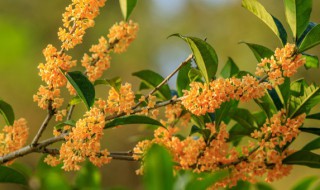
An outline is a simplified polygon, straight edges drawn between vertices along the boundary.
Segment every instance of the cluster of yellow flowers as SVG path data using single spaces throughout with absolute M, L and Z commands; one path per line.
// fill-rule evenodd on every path
M 154 139 L 139 142 L 134 149 L 134 158 L 137 160 L 143 159 L 145 153 L 152 144 L 158 144 L 167 148 L 171 153 L 173 157 L 173 161 L 178 164 L 175 167 L 176 170 L 185 169 L 193 170 L 195 172 L 210 172 L 228 168 L 231 170 L 229 177 L 215 184 L 215 187 L 235 186 L 239 180 L 243 180 L 252 182 L 256 182 L 258 177 L 263 177 L 266 173 L 265 180 L 269 182 L 282 177 L 288 175 L 292 166 L 282 165 L 282 160 L 294 151 L 289 150 L 279 151 L 274 150 L 276 146 L 282 147 L 287 143 L 297 136 L 299 132 L 298 128 L 303 124 L 305 117 L 305 113 L 292 119 L 286 119 L 284 116 L 284 111 L 280 111 L 267 121 L 259 131 L 255 131 L 252 135 L 257 141 L 251 142 L 247 145 L 242 146 L 239 151 L 228 143 L 229 135 L 227 131 L 227 126 L 222 122 L 220 126 L 216 126 L 215 123 L 207 123 L 206 128 L 212 133 L 205 140 L 203 136 L 189 136 L 182 140 L 175 135 L 177 128 L 165 128 L 161 127 L 155 130 L 154 135 Z M 143 165 L 136 173 L 143 174 Z
M 127 114 L 133 113 L 132 112 L 132 108 L 135 104 L 134 99 L 135 99 L 135 95 L 133 91 L 132 90 L 132 85 L 128 83 L 125 83 L 123 86 L 122 84 L 118 93 L 115 88 L 112 88 L 110 89 L 108 99 L 105 108 L 105 113 L 107 113 L 111 115 L 114 114 L 119 114 L 123 112 Z
M 296 46 L 293 44 L 292 44 L 287 43 L 283 49 L 276 48 L 274 55 L 270 58 L 265 58 L 261 60 L 261 63 L 259 63 L 257 68 L 256 69 L 256 75 L 258 76 L 262 76 L 266 74 L 268 75 L 268 78 L 272 85 L 275 86 L 282 84 L 284 81 L 284 77 L 290 77 L 297 72 L 297 70 L 300 66 L 304 65 L 306 61 L 302 56 L 302 54 L 297 54 L 296 56 Z
M 2 156 L 19 149 L 23 147 L 24 146 L 26 142 L 28 137 L 29 131 L 26 120 L 24 118 L 20 118 L 20 119 L 13 122 L 15 123 L 11 126 L 5 126 L 0 134 L 0 156 Z M 9 165 L 14 162 L 12 161 L 5 163 Z

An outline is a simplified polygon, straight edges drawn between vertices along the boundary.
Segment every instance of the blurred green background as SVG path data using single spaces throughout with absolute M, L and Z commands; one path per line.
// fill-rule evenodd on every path
M 138 89 L 138 80 L 130 75 L 133 72 L 144 69 L 156 70 L 164 76 L 168 74 L 184 60 L 190 52 L 185 43 L 177 38 L 166 39 L 170 34 L 177 33 L 204 38 L 215 48 L 219 57 L 220 69 L 230 55 L 242 70 L 255 71 L 256 61 L 248 47 L 237 43 L 243 41 L 261 44 L 273 50 L 280 45 L 279 41 L 267 27 L 253 15 L 241 7 L 241 0 L 150 0 L 146 1 L 139 1 L 133 13 L 131 18 L 139 23 L 140 28 L 138 37 L 124 54 L 112 56 L 111 69 L 106 72 L 104 77 L 109 78 L 121 76 L 123 80 L 134 84 L 134 88 Z M 17 118 L 24 117 L 28 120 L 28 124 L 30 128 L 30 141 L 44 118 L 46 112 L 38 108 L 32 100 L 32 96 L 42 82 L 38 75 L 37 65 L 44 61 L 42 50 L 49 42 L 57 47 L 61 44 L 57 38 L 58 27 L 62 25 L 61 16 L 65 7 L 71 2 L 64 0 L 0 0 L 0 97 L 12 105 Z M 118 0 L 109 0 L 101 11 L 100 15 L 96 20 L 96 26 L 88 30 L 83 43 L 70 52 L 74 59 L 81 59 L 81 55 L 89 50 L 91 45 L 97 43 L 99 36 L 108 34 L 108 28 L 114 23 L 122 20 Z M 141 189 L 140 177 L 135 175 L 135 171 L 138 167 L 137 163 L 122 161 L 112 161 L 112 163 L 101 168 L 104 189 L 116 186 L 126 186 L 132 189 Z M 140 126 L 129 126 L 105 131 L 105 145 L 111 151 L 126 151 L 131 149 L 144 131 Z M 274 183 L 279 189 L 284 189 L 302 176 L 315 174 L 320 176 L 318 170 L 301 167 L 295 167 L 293 173 L 288 177 Z M 276 0 L 261 0 L 267 9 L 284 23 L 285 20 L 282 1 Z M 319 75 L 320 69 L 315 69 L 308 71 L 303 68 L 295 78 L 304 77 L 309 81 L 320 83 Z M 27 165 L 34 171 L 40 155 L 32 154 L 17 160 Z M 320 23 L 320 1 L 314 1 L 312 17 L 313 22 Z M 313 135 L 302 135 L 295 144 L 298 148 L 302 146 L 299 142 L 314 139 Z M 107 90 L 103 87 L 98 87 L 98 97 L 107 97 Z M 80 106 L 76 108 L 75 118 L 80 117 L 85 109 Z M 54 121 L 49 127 L 43 138 L 51 136 Z M 314 48 L 310 53 L 320 56 L 319 48 Z M 0 185 L 0 189 L 12 187 L 17 188 L 17 186 L 6 186 Z M 174 78 L 169 84 L 173 89 L 175 84 Z M 314 126 L 320 123 L 309 123 Z M 293 38 L 289 34 L 289 41 Z M 253 110 L 258 108 L 252 105 Z M 4 125 L 3 119 L 0 124 Z M 285 24 L 286 29 L 289 25 Z M 74 175 L 71 171 L 70 176 Z

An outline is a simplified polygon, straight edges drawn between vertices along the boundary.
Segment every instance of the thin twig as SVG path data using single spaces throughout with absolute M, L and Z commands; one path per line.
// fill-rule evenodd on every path
M 66 121 L 70 120 L 72 116 L 73 110 L 74 112 L 75 105 L 71 105 L 68 112 L 66 119 Z

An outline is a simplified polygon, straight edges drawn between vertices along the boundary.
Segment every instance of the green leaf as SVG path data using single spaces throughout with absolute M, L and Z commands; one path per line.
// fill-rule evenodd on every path
M 209 188 L 209 187 L 213 185 L 217 182 L 228 176 L 229 174 L 228 170 L 224 170 L 220 171 L 217 171 L 212 174 L 206 174 L 205 176 L 201 176 L 201 179 L 203 180 L 198 180 L 198 178 L 194 179 L 192 182 L 187 185 L 186 190 L 205 190 Z
M 308 86 L 304 84 L 303 85 L 304 81 L 302 81 L 301 85 L 302 90 L 299 92 L 303 95 L 299 96 L 291 96 L 290 100 L 289 109 L 289 117 L 292 118 L 297 116 L 303 113 L 307 113 L 308 114 L 312 108 L 320 102 L 320 88 L 312 84 Z M 292 90 L 296 90 L 298 88 L 296 88 Z
M 258 99 L 254 99 L 254 100 L 265 113 L 266 114 L 268 118 L 271 118 L 276 112 L 277 114 L 277 106 L 276 108 L 275 104 L 270 95 L 267 91 L 266 89 L 265 95 L 262 97 Z
M 232 188 L 227 188 L 227 190 L 250 190 L 250 188 L 251 184 L 249 182 L 245 181 L 241 181 L 243 180 L 239 181 L 238 181 L 236 186 L 230 187 Z
M 256 190 L 274 190 L 274 188 L 272 188 L 269 184 L 260 182 L 259 182 L 255 184 Z
M 269 58 L 274 55 L 274 52 L 268 48 L 264 46 L 256 44 L 244 42 L 240 42 L 240 43 L 244 43 L 250 48 L 253 53 L 255 57 L 258 62 L 262 62 L 260 61 L 264 58 Z
M 303 54 L 304 59 L 305 57 L 306 63 L 304 65 L 306 69 L 315 68 L 319 68 L 319 61 L 318 56 L 311 55 L 305 54 Z
M 60 130 L 64 128 L 63 127 L 67 125 L 71 126 L 75 126 L 76 124 L 77 123 L 73 120 L 69 120 L 58 124 L 55 126 L 54 126 L 56 130 Z
M 101 188 L 101 175 L 99 169 L 90 162 L 88 161 L 87 160 L 83 166 L 82 166 L 80 171 L 77 174 L 75 181 L 75 185 L 76 189 L 91 190 L 100 190 Z
M 5 166 L 0 166 L 0 183 L 13 183 L 17 184 L 26 185 L 28 184 L 28 181 L 25 176 L 16 170 Z
M 251 113 L 246 109 L 240 108 L 236 108 L 238 109 L 231 110 L 230 113 L 230 117 L 237 122 L 243 127 L 249 130 L 253 130 L 258 127 L 257 126 L 255 119 Z
M 314 134 L 320 136 L 320 128 L 315 128 L 309 127 L 311 128 L 307 127 L 309 128 L 300 127 L 299 129 L 300 131 L 309 133 Z
M 220 73 L 220 75 L 224 78 L 229 78 L 238 73 L 239 72 L 239 68 L 235 63 L 232 58 L 228 57 L 228 60 L 222 69 Z
M 73 71 L 75 72 L 70 72 L 66 73 L 66 77 L 70 83 L 74 88 L 76 91 L 78 95 L 82 100 L 86 106 L 88 110 L 89 110 L 91 106 L 93 106 L 95 98 L 95 90 L 93 85 L 92 84 L 85 75 L 84 75 L 79 71 Z
M 123 16 L 125 20 L 129 20 L 128 19 L 130 16 L 132 12 L 136 5 L 137 1 L 138 0 L 119 0 L 120 6 L 122 13 Z
M 202 74 L 201 71 L 195 68 L 191 68 L 188 73 L 188 77 L 190 82 L 193 82 L 198 80 L 202 78 Z
M 312 119 L 320 120 L 320 113 L 316 113 L 314 114 L 309 115 L 305 118 Z
M 120 90 L 120 89 L 122 81 L 120 77 L 115 77 L 111 79 L 100 79 L 95 81 L 94 83 L 95 87 L 97 85 L 102 85 L 100 84 L 111 86 L 109 87 L 113 87 L 118 93 Z
M 256 122 L 258 126 L 258 128 L 260 128 L 264 125 L 262 124 L 265 124 L 267 117 L 264 111 L 260 111 L 262 112 L 256 112 L 252 114 L 255 119 Z
M 180 69 L 177 76 L 176 87 L 177 85 L 177 90 L 178 94 L 180 97 L 183 96 L 183 90 L 188 90 L 189 88 L 190 81 L 188 75 L 189 72 L 191 68 L 191 63 L 190 61 Z
M 15 117 L 14 112 L 11 106 L 12 105 L 10 105 L 4 101 L 0 99 L 0 113 L 4 118 L 5 121 L 8 126 L 12 126 L 14 123 Z
M 72 98 L 69 103 L 70 107 L 72 105 L 76 105 L 82 102 L 82 99 L 78 96 L 76 96 Z
M 145 172 L 144 177 L 144 181 L 145 189 L 152 190 L 172 190 L 173 188 L 174 183 L 173 168 L 172 158 L 168 151 L 164 148 L 154 143 L 147 153 L 145 159 L 145 163 L 144 170 Z
M 151 88 L 156 88 L 164 79 L 162 76 L 155 72 L 150 70 L 143 70 L 133 73 L 132 75 L 137 77 L 141 79 L 145 84 Z M 171 92 L 169 86 L 166 84 L 162 86 L 156 93 L 162 101 L 163 100 L 167 100 L 171 99 Z
M 303 151 L 298 151 L 290 155 L 284 159 L 282 163 L 284 164 L 291 165 L 300 165 L 307 166 L 313 168 L 320 168 L 320 155 L 307 151 L 301 150 Z
M 313 22 L 309 22 L 307 27 L 305 31 L 303 33 L 298 39 L 296 43 L 297 46 L 301 46 L 300 45 L 302 41 L 312 28 L 314 28 L 317 24 Z
M 303 52 L 319 44 L 320 42 L 320 24 L 317 25 L 311 29 L 304 39 L 302 41 L 299 47 L 299 52 Z
M 318 180 L 318 176 L 309 176 L 311 177 L 307 177 L 301 180 L 296 184 L 294 186 L 292 189 L 293 190 L 306 190 L 310 188 L 314 182 Z
M 230 101 L 225 102 L 220 105 L 220 108 L 215 110 L 215 122 L 216 126 L 219 126 L 222 121 L 228 121 L 228 119 L 227 119 L 229 115 L 230 110 L 236 109 L 236 108 L 238 105 L 239 101 L 234 100 L 230 100 Z
M 290 78 L 286 77 L 283 79 L 285 79 L 283 84 L 277 86 L 275 89 L 283 105 L 285 105 L 285 108 L 287 108 L 288 103 L 290 96 L 291 91 L 290 90 Z
M 121 125 L 136 124 L 146 124 L 160 126 L 164 127 L 163 126 L 160 122 L 149 117 L 141 115 L 131 115 L 127 116 L 116 118 L 110 122 L 106 123 L 104 129 L 110 128 Z
M 242 0 L 242 6 L 251 12 L 255 15 L 267 25 L 278 37 L 283 45 L 286 44 L 287 38 L 287 34 L 283 26 L 278 19 L 277 19 L 267 12 L 265 8 L 256 0 Z
M 231 127 L 231 128 L 229 132 L 229 137 L 228 141 L 229 141 L 233 142 L 234 146 L 238 146 L 236 145 L 240 142 L 243 137 L 248 136 L 250 137 L 251 133 L 255 130 L 253 129 L 249 129 L 245 128 L 238 123 Z
M 203 40 L 199 39 L 200 38 L 193 37 L 183 36 L 179 34 L 173 34 L 168 37 L 175 36 L 179 37 L 187 42 L 192 51 L 195 58 L 195 61 L 198 67 L 205 79 L 207 83 L 213 79 L 214 79 L 218 66 L 218 58 L 216 53 L 212 46 Z
M 149 86 L 143 82 L 141 82 L 139 86 L 139 91 L 144 90 L 150 89 L 150 86 Z
M 290 27 L 293 33 L 293 35 L 297 40 L 299 36 L 300 37 L 307 27 L 309 22 L 310 16 L 312 9 L 312 0 L 284 0 L 286 17 Z
M 301 150 L 311 151 L 312 150 L 319 149 L 320 147 L 320 137 L 319 137 L 315 139 L 304 146 Z

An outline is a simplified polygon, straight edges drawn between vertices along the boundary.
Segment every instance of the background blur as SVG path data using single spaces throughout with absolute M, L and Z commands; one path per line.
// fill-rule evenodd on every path
M 272 49 L 280 46 L 279 41 L 269 28 L 253 15 L 241 7 L 241 0 L 148 0 L 146 1 L 139 1 L 131 17 L 135 21 L 139 23 L 140 29 L 138 37 L 124 54 L 112 56 L 111 69 L 106 72 L 105 77 L 110 78 L 117 76 L 121 76 L 123 80 L 134 84 L 135 89 L 138 89 L 139 80 L 131 76 L 132 72 L 144 69 L 156 70 L 164 76 L 168 74 L 184 60 L 190 52 L 187 46 L 182 40 L 175 38 L 166 39 L 170 34 L 177 33 L 204 38 L 214 47 L 219 57 L 220 69 L 230 55 L 242 70 L 247 70 L 253 72 L 257 63 L 253 55 L 245 45 L 237 44 L 240 40 L 264 45 Z M 66 6 L 71 1 L 61 0 L 0 0 L 0 98 L 11 104 L 15 110 L 16 118 L 25 117 L 30 128 L 30 141 L 44 118 L 46 112 L 40 109 L 32 100 L 32 96 L 42 83 L 38 73 L 37 67 L 39 63 L 44 61 L 42 50 L 49 42 L 59 48 L 60 43 L 57 38 L 58 27 L 62 25 L 61 16 Z M 117 0 L 109 0 L 96 21 L 96 26 L 88 30 L 83 43 L 70 52 L 74 59 L 80 59 L 82 54 L 87 52 L 91 45 L 97 43 L 98 38 L 102 35 L 106 35 L 110 26 L 114 23 L 122 20 L 121 12 Z M 135 171 L 138 167 L 137 163 L 121 161 L 112 161 L 112 163 L 101 168 L 104 189 L 116 186 L 126 186 L 132 189 L 141 189 L 140 177 L 135 175 Z M 106 131 L 106 147 L 111 151 L 126 151 L 131 149 L 144 131 L 140 126 L 128 126 Z M 296 167 L 291 175 L 272 184 L 279 189 L 286 189 L 303 176 L 316 175 L 320 177 L 319 171 L 303 167 Z M 284 23 L 289 32 L 288 26 L 285 22 L 282 0 L 261 0 L 267 9 Z M 295 78 L 306 77 L 308 81 L 314 81 L 320 84 L 319 69 L 315 69 L 308 71 L 301 69 L 300 73 Z M 35 173 L 35 167 L 40 157 L 37 153 L 23 157 L 17 161 L 28 165 Z M 313 22 L 320 23 L 320 1 L 314 1 L 312 17 Z M 302 147 L 299 143 L 311 140 L 315 136 L 302 134 L 294 145 Z M 98 87 L 98 97 L 107 97 L 107 90 L 103 87 Z M 83 107 L 77 106 L 74 118 L 80 117 L 84 111 Z M 50 136 L 54 122 L 52 122 L 43 138 Z M 309 52 L 320 56 L 319 48 L 313 50 Z M 0 189 L 12 187 L 19 188 L 16 186 L 6 186 L 0 185 Z M 170 86 L 174 88 L 175 80 L 170 80 Z M 0 118 L 0 127 L 5 124 Z M 309 123 L 314 126 L 320 123 Z M 293 38 L 289 35 L 289 41 Z M 254 105 L 252 109 L 258 109 Z M 72 178 L 72 172 L 68 176 Z

